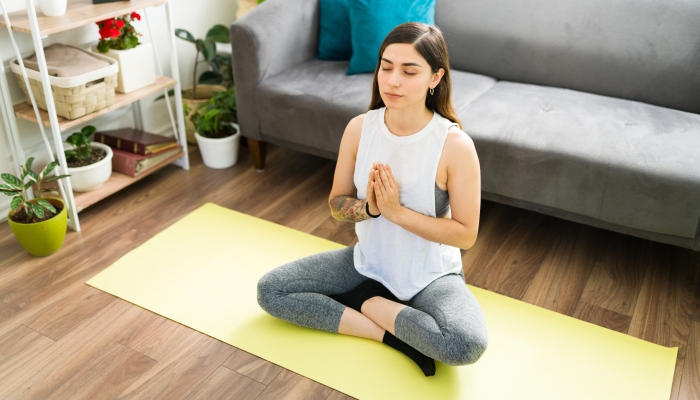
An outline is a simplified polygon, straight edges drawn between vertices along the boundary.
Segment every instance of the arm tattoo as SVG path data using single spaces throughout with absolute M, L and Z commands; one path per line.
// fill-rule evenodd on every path
M 358 222 L 371 218 L 367 215 L 365 205 L 366 201 L 349 196 L 338 196 L 333 198 L 329 202 L 332 216 L 337 220 L 349 222 Z

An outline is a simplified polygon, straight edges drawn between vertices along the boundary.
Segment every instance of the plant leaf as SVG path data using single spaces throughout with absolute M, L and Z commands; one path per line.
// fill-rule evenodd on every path
M 53 161 L 46 166 L 43 172 L 43 176 L 47 176 L 48 174 L 54 170 L 54 169 L 58 164 L 58 162 L 57 161 Z
M 215 42 L 209 39 L 201 40 L 198 39 L 197 41 L 200 45 L 200 49 L 204 58 L 207 62 L 211 62 L 214 58 L 216 54 L 216 46 Z
M 28 158 L 25 164 L 25 168 L 30 171 L 34 160 L 34 157 L 30 157 L 29 160 Z
M 37 217 L 40 218 L 44 218 L 44 210 L 40 204 L 33 204 L 33 210 Z
M 203 84 L 217 84 L 223 81 L 223 76 L 217 72 L 211 71 L 206 71 L 201 74 L 199 78 L 198 83 Z
M 70 175 L 60 175 L 58 176 L 53 176 L 46 179 L 46 182 L 50 182 L 53 181 L 67 177 L 72 176 Z
M 109 50 L 109 45 L 107 41 L 100 41 L 97 46 L 98 51 L 102 53 L 107 53 Z
M 53 205 L 46 200 L 42 199 L 38 199 L 37 202 L 39 204 L 48 210 L 54 213 L 56 213 L 56 210 Z
M 22 199 L 20 196 L 16 196 L 18 197 L 13 198 L 11 202 L 11 209 L 13 210 L 17 210 L 21 207 L 22 203 Z
M 8 190 L 0 189 L 0 192 L 10 197 L 19 195 L 22 192 L 19 190 Z
M 2 173 L 0 176 L 6 182 L 12 186 L 16 188 L 21 188 L 22 186 L 22 181 L 21 181 L 16 177 L 15 176 L 8 173 Z
M 189 42 L 194 43 L 195 43 L 195 39 L 192 34 L 187 31 L 187 30 L 176 28 L 175 31 L 175 35 L 180 38 Z
M 207 39 L 213 40 L 213 41 L 221 43 L 230 43 L 230 33 L 229 28 L 221 24 L 217 24 L 212 27 L 207 33 L 205 37 Z
M 32 180 L 35 182 L 39 182 L 39 178 L 33 170 L 27 170 L 28 174 L 27 175 L 29 176 L 30 180 Z
M 81 132 L 87 137 L 88 137 L 93 134 L 97 131 L 96 127 L 91 125 L 88 125 L 83 128 Z

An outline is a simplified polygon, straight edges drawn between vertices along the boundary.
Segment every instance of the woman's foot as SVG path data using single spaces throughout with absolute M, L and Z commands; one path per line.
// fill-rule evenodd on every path
M 406 343 L 402 341 L 388 331 L 385 332 L 382 342 L 402 352 L 414 361 L 422 370 L 425 376 L 434 376 L 436 369 L 434 359 L 431 358 L 421 353 Z

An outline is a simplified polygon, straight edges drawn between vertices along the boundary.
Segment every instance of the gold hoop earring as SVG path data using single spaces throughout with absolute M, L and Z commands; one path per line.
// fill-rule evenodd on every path
M 432 88 L 431 87 L 429 91 L 431 96 L 432 95 L 434 94 L 434 89 Z

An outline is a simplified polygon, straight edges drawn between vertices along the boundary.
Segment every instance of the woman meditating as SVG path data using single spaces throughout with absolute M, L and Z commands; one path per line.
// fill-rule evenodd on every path
M 460 250 L 472 247 L 476 241 L 480 211 L 480 168 L 473 142 L 462 130 L 452 104 L 449 59 L 443 34 L 437 27 L 418 23 L 405 23 L 392 30 L 382 43 L 374 76 L 370 109 L 349 122 L 342 137 L 329 203 L 332 214 L 336 219 L 355 223 L 358 243 L 343 249 L 324 252 L 291 262 L 268 272 L 258 282 L 258 303 L 269 314 L 297 325 L 380 341 L 402 352 L 416 362 L 426 376 L 435 375 L 435 359 L 449 365 L 474 364 L 486 350 L 488 339 L 486 322 L 478 302 L 465 283 Z

